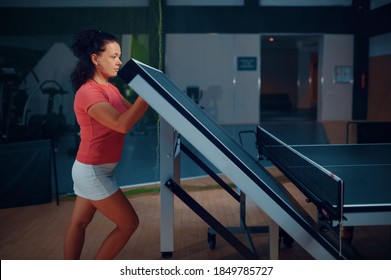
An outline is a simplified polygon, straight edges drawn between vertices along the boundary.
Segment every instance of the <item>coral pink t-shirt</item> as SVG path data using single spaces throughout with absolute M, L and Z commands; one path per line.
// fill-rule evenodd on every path
M 79 162 L 87 164 L 101 164 L 114 163 L 120 161 L 124 138 L 124 134 L 115 131 L 105 126 L 90 116 L 87 111 L 91 105 L 102 102 L 108 102 L 120 113 L 124 113 L 127 109 L 121 102 L 122 95 L 114 85 L 110 84 L 108 86 L 99 84 L 92 81 L 88 81 L 80 87 L 76 93 L 74 103 L 74 109 L 77 121 L 80 127 L 80 134 L 81 140 L 76 158 Z

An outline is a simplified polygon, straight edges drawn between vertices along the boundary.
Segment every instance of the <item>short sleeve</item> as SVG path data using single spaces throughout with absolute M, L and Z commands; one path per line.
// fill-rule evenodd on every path
M 75 99 L 75 104 L 77 104 L 78 109 L 79 109 L 84 112 L 87 112 L 88 108 L 93 105 L 97 103 L 104 102 L 109 102 L 109 99 L 107 95 L 103 90 L 98 87 L 96 87 L 86 84 L 86 85 L 80 88 L 76 94 Z

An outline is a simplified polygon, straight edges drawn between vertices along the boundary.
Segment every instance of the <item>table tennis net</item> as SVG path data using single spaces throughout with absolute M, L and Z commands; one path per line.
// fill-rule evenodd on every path
M 259 126 L 257 132 L 257 144 L 259 155 L 268 159 L 307 197 L 309 201 L 315 204 L 322 212 L 327 211 L 327 216 L 333 220 L 341 220 L 343 215 L 342 211 L 343 201 L 343 181 L 329 171 L 300 153 L 293 148 L 271 134 Z

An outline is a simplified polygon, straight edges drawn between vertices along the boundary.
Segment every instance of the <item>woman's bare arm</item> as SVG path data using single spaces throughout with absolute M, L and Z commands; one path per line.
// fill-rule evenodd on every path
M 91 106 L 88 110 L 89 115 L 102 124 L 109 128 L 121 133 L 128 133 L 139 119 L 144 115 L 149 106 L 143 99 L 139 96 L 133 105 L 128 101 L 129 105 L 124 105 L 129 108 L 127 111 L 121 114 L 113 108 L 111 104 L 107 102 L 103 102 L 97 103 Z
M 130 109 L 131 108 L 133 104 L 128 101 L 128 100 L 123 97 L 121 99 L 121 103 L 128 109 Z

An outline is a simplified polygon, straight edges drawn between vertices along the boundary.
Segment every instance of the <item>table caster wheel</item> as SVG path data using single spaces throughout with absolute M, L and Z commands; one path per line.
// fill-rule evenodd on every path
M 214 234 L 208 233 L 208 242 L 209 248 L 213 250 L 214 248 L 215 250 L 216 244 L 216 234 Z

